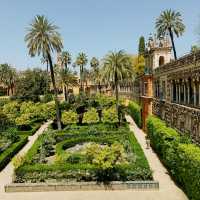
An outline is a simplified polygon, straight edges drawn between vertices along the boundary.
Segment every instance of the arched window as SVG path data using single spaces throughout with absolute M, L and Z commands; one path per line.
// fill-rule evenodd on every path
M 164 61 L 164 56 L 160 56 L 159 59 L 159 66 L 164 65 L 165 59 Z

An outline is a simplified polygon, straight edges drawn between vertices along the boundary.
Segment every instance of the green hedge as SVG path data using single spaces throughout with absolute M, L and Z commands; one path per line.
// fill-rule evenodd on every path
M 148 134 L 150 138 L 152 146 L 159 155 L 161 159 L 166 166 L 169 170 L 173 177 L 177 182 L 183 189 L 191 200 L 199 200 L 200 196 L 200 148 L 194 144 L 186 144 L 187 141 L 183 140 L 179 134 L 172 128 L 168 128 L 164 122 L 159 119 L 152 116 L 147 119 L 147 128 Z
M 15 154 L 17 154 L 20 149 L 27 143 L 28 139 L 28 137 L 26 136 L 20 136 L 20 140 L 18 142 L 14 143 L 8 148 L 3 152 L 0 155 L 0 170 L 2 170 L 10 161 Z
M 34 135 L 36 131 L 40 128 L 41 124 L 42 123 L 33 123 L 35 124 L 31 125 L 31 130 L 25 131 L 17 131 L 17 134 L 20 135 L 25 135 L 30 136 Z
M 141 110 L 141 107 L 136 103 L 132 101 L 130 101 L 128 107 L 128 111 L 131 116 L 134 120 L 135 122 L 138 126 L 139 127 L 141 128 L 142 126 Z

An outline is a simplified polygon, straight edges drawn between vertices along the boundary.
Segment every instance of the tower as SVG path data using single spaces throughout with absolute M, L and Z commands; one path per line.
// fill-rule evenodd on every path
M 141 97 L 140 95 L 142 110 L 142 127 L 145 132 L 146 130 L 146 122 L 148 115 L 151 115 L 152 113 L 153 90 L 153 78 L 154 70 L 159 67 L 171 61 L 172 57 L 171 51 L 172 49 L 168 36 L 157 39 L 156 35 L 155 37 L 154 35 L 154 39 L 151 35 L 148 41 L 147 48 L 145 54 L 145 72 L 143 76 L 141 78 Z
M 155 34 L 154 37 L 150 36 L 147 45 L 147 47 L 145 55 L 145 67 L 151 72 L 153 72 L 154 69 L 158 68 L 158 67 L 170 62 L 172 59 L 172 48 L 171 43 L 169 39 L 169 36 L 157 38 Z

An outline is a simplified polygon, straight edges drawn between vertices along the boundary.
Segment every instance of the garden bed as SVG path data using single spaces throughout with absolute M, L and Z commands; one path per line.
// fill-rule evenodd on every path
M 136 140 L 133 134 L 129 129 L 127 123 L 120 127 L 119 127 L 114 123 L 108 124 L 98 123 L 89 125 L 85 124 L 81 126 L 75 125 L 70 125 L 61 131 L 50 131 L 40 136 L 26 155 L 21 164 L 15 171 L 14 183 L 39 183 L 43 182 L 47 183 L 58 182 L 100 182 L 125 181 L 152 181 L 152 173 L 149 167 L 148 163 L 140 146 Z M 79 145 L 83 145 L 87 146 L 80 151 L 72 152 L 66 150 Z M 96 155 L 92 154 L 99 149 Z M 120 159 L 115 161 L 118 156 Z M 113 151 L 113 155 L 109 153 Z M 51 158 L 51 162 L 49 162 L 49 158 Z
M 17 154 L 20 149 L 28 142 L 28 137 L 26 136 L 20 136 L 18 140 L 10 145 L 9 146 L 9 147 L 4 150 L 4 151 L 0 153 L 0 170 L 1 170 L 9 163 L 13 156 Z

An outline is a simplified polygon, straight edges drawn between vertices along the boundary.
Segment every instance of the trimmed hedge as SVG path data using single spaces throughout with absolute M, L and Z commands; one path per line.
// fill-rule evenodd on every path
M 136 103 L 132 101 L 130 101 L 128 107 L 128 111 L 131 116 L 134 120 L 135 122 L 138 126 L 139 127 L 141 128 L 142 126 L 141 110 L 141 107 Z
M 35 124 L 31 125 L 31 130 L 25 131 L 17 131 L 17 134 L 20 135 L 25 135 L 30 136 L 34 135 L 36 131 L 40 128 L 41 124 L 42 123 L 37 122 L 39 123 L 33 123 Z
M 152 146 L 159 155 L 161 159 L 168 169 L 173 177 L 177 182 L 183 189 L 191 200 L 199 200 L 200 196 L 200 148 L 194 144 L 185 144 L 189 141 L 184 141 L 180 135 L 172 128 L 168 128 L 164 122 L 159 119 L 152 116 L 147 119 L 147 128 L 148 134 L 150 138 Z
M 26 136 L 20 136 L 20 140 L 15 143 L 14 143 L 10 146 L 5 151 L 0 154 L 0 170 L 2 170 L 10 161 L 14 155 L 18 153 L 18 152 L 28 141 L 28 137 Z
M 130 153 L 129 156 L 133 159 L 128 163 L 117 166 L 112 172 L 111 180 L 122 180 L 126 181 L 131 180 L 152 180 L 152 172 L 149 167 L 148 163 L 141 148 L 136 139 L 130 130 L 128 128 L 126 123 L 124 127 L 115 128 L 115 124 L 94 124 L 92 125 L 87 125 L 81 126 L 73 125 L 73 129 L 71 130 L 54 131 L 46 133 L 47 135 L 51 134 L 56 140 L 56 150 L 55 154 L 57 158 L 65 158 L 65 149 L 66 149 L 75 145 L 78 143 L 91 142 L 110 144 L 117 141 L 123 144 L 126 151 Z M 98 169 L 95 165 L 79 162 L 81 163 L 71 163 L 67 161 L 61 162 L 60 163 L 58 159 L 54 164 L 39 163 L 35 163 L 34 157 L 35 159 L 37 157 L 38 151 L 45 138 L 45 134 L 42 134 L 37 140 L 25 156 L 25 161 L 19 168 L 15 169 L 15 182 L 40 182 L 47 181 L 53 179 L 60 181 L 66 180 L 67 181 L 71 180 L 82 181 L 98 181 L 99 178 L 98 173 Z M 133 158 L 132 155 L 133 152 Z

